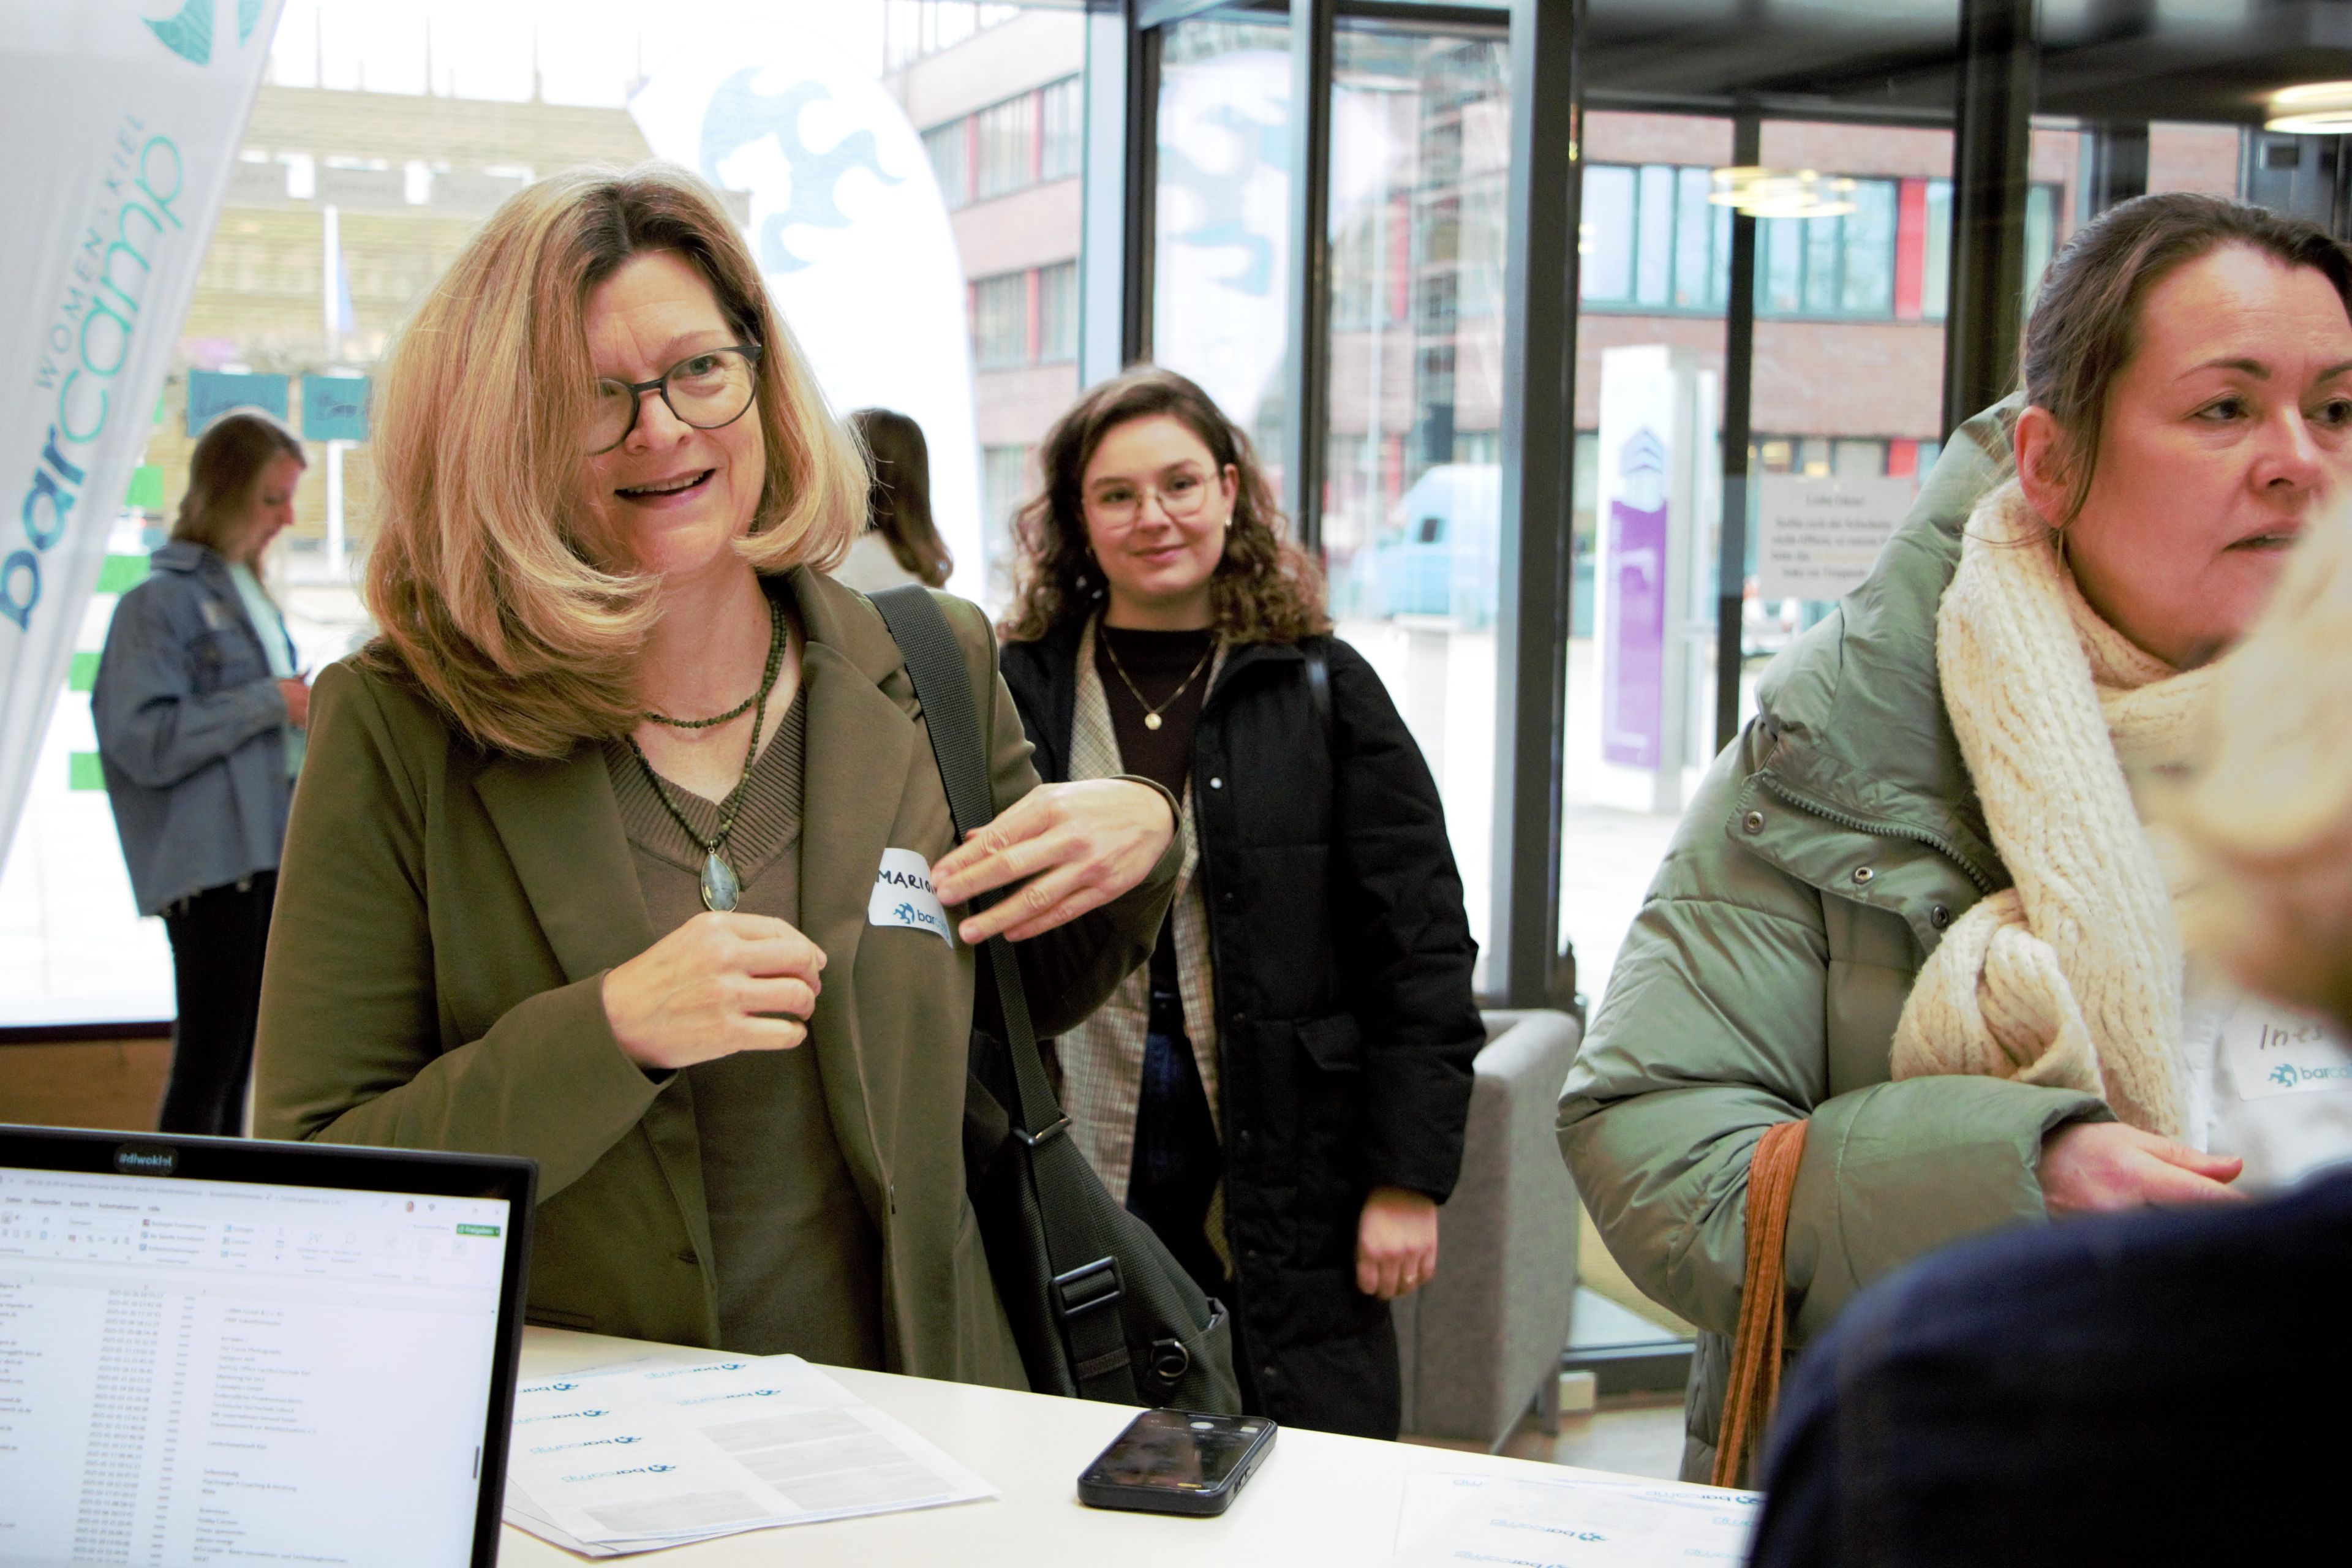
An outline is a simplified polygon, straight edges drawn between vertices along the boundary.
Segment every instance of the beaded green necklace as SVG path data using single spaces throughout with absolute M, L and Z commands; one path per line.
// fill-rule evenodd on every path
M 686 835 L 706 856 L 699 880 L 701 900 L 707 910 L 724 912 L 736 909 L 742 890 L 739 876 L 721 854 L 736 825 L 738 813 L 749 783 L 764 724 L 765 705 L 777 678 L 786 643 L 783 617 L 778 603 L 770 599 L 771 644 L 761 685 L 751 700 L 715 720 L 681 722 L 647 712 L 641 716 L 650 721 L 687 728 L 707 728 L 741 714 L 748 706 L 757 714 L 739 781 L 720 806 L 721 817 L 716 835 L 708 839 L 698 833 L 673 800 L 667 788 L 632 734 L 624 738 L 664 808 Z

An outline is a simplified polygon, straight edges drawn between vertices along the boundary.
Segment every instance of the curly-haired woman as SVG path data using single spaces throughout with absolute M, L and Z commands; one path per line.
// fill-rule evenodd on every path
M 1209 1291 L 1233 1305 L 1249 1407 L 1291 1425 L 1387 1437 L 1399 1426 L 1399 1371 L 1387 1302 L 1428 1280 L 1437 1262 L 1437 1209 L 1455 1181 L 1481 1023 L 1470 992 L 1474 944 L 1432 774 L 1372 668 L 1330 632 L 1314 566 L 1281 535 L 1281 517 L 1246 438 L 1197 386 L 1175 374 L 1144 367 L 1091 390 L 1057 422 L 1040 452 L 1045 485 L 1019 518 L 1022 568 L 1001 662 L 1047 781 L 1142 774 L 1182 798 L 1183 872 L 1151 962 L 1060 1045 L 1069 1115 L 1090 1159 Z

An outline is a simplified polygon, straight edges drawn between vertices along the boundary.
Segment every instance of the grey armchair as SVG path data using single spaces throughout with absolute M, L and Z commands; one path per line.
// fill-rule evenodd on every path
M 1498 1446 L 1534 1402 L 1549 1431 L 1558 1430 L 1558 1376 L 1574 1290 L 1578 1201 L 1553 1133 L 1558 1099 L 1581 1036 L 1578 1020 L 1564 1012 L 1487 1012 L 1487 1043 L 1478 1056 L 1460 1179 L 1441 1216 L 1439 1265 L 1433 1282 L 1399 1302 L 1393 1314 L 1401 1357 L 1403 1434 Z

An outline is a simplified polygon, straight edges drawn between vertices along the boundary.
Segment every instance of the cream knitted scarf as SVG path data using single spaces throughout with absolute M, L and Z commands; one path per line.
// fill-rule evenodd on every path
M 1937 656 L 1941 689 L 1994 842 L 2015 885 L 1979 902 L 1953 925 L 1918 975 L 1894 1038 L 1893 1076 L 1987 1075 L 2100 1094 L 2127 1124 L 2177 1138 L 2185 1129 L 2188 1096 L 2179 1053 L 2184 962 L 2173 900 L 2184 890 L 2173 857 L 2143 828 L 2128 779 L 2174 771 L 2192 760 L 2200 710 L 2216 667 L 2181 673 L 2133 645 L 2086 604 L 2044 523 L 2011 481 L 1985 500 L 1969 521 L 1959 565 L 1937 616 Z

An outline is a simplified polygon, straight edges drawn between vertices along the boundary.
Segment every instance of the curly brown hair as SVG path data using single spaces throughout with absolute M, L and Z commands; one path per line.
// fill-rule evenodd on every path
M 1227 643 L 1286 642 L 1330 631 L 1320 573 L 1314 561 L 1286 536 L 1286 522 L 1247 436 L 1190 379 L 1169 370 L 1139 364 L 1084 394 L 1055 423 L 1038 451 L 1044 488 L 1024 502 L 1013 522 L 1018 551 L 1013 603 L 999 631 L 1009 641 L 1036 641 L 1073 618 L 1091 613 L 1107 590 L 1089 552 L 1082 500 L 1084 474 L 1102 441 L 1113 428 L 1135 420 L 1167 415 L 1179 420 L 1206 445 L 1219 469 L 1232 466 L 1240 479 L 1222 557 L 1210 582 L 1213 625 Z

